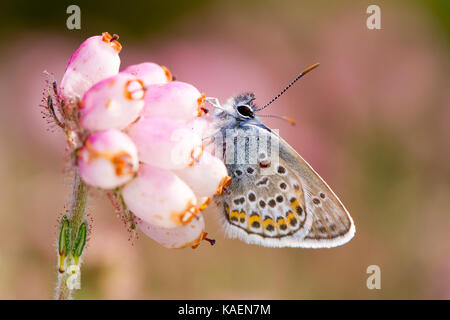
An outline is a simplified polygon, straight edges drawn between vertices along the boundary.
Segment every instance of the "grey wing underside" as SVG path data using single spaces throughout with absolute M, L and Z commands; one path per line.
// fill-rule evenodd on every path
M 237 238 L 248 243 L 271 247 L 295 247 L 316 248 L 333 247 L 341 245 L 349 241 L 355 233 L 355 228 L 351 217 L 336 195 L 320 177 L 287 143 L 274 133 L 260 127 L 252 126 L 244 131 L 252 133 L 257 137 L 241 141 L 234 141 L 234 147 L 235 153 L 232 160 L 225 159 L 229 175 L 232 179 L 232 183 L 222 195 L 216 196 L 216 201 L 218 205 L 223 226 L 227 235 L 232 238 Z M 253 153 L 255 159 L 250 159 L 248 155 Z M 279 157 L 273 157 L 271 152 L 279 154 Z M 243 134 L 237 130 L 236 135 Z M 278 149 L 274 147 L 278 143 Z

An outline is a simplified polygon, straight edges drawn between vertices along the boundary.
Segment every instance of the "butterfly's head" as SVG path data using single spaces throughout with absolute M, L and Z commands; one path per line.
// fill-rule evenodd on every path
M 242 123 L 247 123 L 253 120 L 258 121 L 255 115 L 257 108 L 254 104 L 255 96 L 253 93 L 243 93 L 229 99 L 225 104 L 221 105 L 217 98 L 209 97 L 206 98 L 206 101 L 214 107 L 212 115 L 216 122 L 216 126 L 222 128 L 228 128 L 233 127 Z
M 243 121 L 250 120 L 255 118 L 255 114 L 256 106 L 252 103 L 256 96 L 252 93 L 244 93 L 239 95 L 238 95 L 232 99 L 231 104 L 233 108 L 233 111 L 237 119 Z
M 316 63 L 303 71 L 288 85 L 277 95 L 271 100 L 260 108 L 258 108 L 253 104 L 253 100 L 255 100 L 255 95 L 252 93 L 245 93 L 238 95 L 233 98 L 229 99 L 225 105 L 221 106 L 217 98 L 209 97 L 205 99 L 216 108 L 213 114 L 217 120 L 221 121 L 221 126 L 223 127 L 230 124 L 233 126 L 251 122 L 258 125 L 262 125 L 261 121 L 258 118 L 261 117 L 268 117 L 277 118 L 288 121 L 291 125 L 295 125 L 294 120 L 289 117 L 276 115 L 259 115 L 256 119 L 255 113 L 264 109 L 274 102 L 290 88 L 295 83 L 302 77 L 309 72 L 320 65 Z M 224 122 L 229 124 L 223 124 Z

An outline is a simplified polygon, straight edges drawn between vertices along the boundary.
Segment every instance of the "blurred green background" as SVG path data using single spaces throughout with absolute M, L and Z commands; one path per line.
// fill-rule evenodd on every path
M 173 250 L 165 249 L 142 234 L 133 242 L 105 196 L 98 191 L 93 192 L 89 211 L 93 226 L 82 270 L 82 288 L 74 297 L 89 299 L 350 299 L 450 299 L 450 104 L 449 69 L 450 6 L 448 1 L 206 1 L 58 1 L 5 1 L 0 12 L 0 94 L 1 98 L 0 138 L 0 299 L 44 299 L 53 297 L 56 278 L 56 248 L 57 224 L 69 197 L 71 178 L 67 172 L 68 160 L 61 132 L 47 128 L 38 107 L 45 84 L 42 71 L 47 70 L 60 80 L 71 54 L 85 38 L 105 31 L 120 34 L 122 67 L 143 61 L 152 61 L 168 66 L 177 79 L 194 84 L 199 90 L 222 100 L 242 91 L 255 91 L 258 104 L 264 104 L 304 68 L 316 62 L 322 65 L 302 80 L 265 113 L 293 116 L 298 126 L 289 127 L 277 120 L 267 120 L 330 183 L 355 219 L 357 234 L 351 242 L 339 248 L 318 250 L 263 248 L 224 238 L 215 211 L 211 208 L 206 215 L 208 234 L 218 241 L 213 248 L 205 242 L 196 249 Z M 371 3 L 381 6 L 381 30 L 366 29 L 366 9 Z M 68 30 L 66 9 L 72 3 L 81 7 L 81 30 Z M 381 290 L 369 290 L 366 286 L 368 265 L 378 265 L 381 269 Z

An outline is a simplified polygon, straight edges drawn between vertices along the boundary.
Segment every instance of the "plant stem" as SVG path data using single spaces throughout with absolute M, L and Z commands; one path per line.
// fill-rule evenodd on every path
M 79 175 L 77 169 L 75 169 L 73 188 L 70 204 L 68 218 L 70 222 L 70 242 L 72 247 L 76 240 L 78 230 L 83 221 L 84 221 L 87 207 L 88 195 L 88 187 L 82 180 Z M 66 267 L 66 272 L 58 274 L 58 280 L 56 288 L 56 299 L 61 300 L 66 300 L 71 299 L 72 290 L 67 285 L 69 278 L 72 274 L 68 272 Z M 70 254 L 67 258 L 67 262 L 66 266 L 70 266 L 74 263 L 73 258 Z

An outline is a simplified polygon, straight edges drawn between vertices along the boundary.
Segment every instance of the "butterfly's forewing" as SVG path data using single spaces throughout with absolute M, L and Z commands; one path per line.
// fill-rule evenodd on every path
M 232 179 L 232 183 L 225 193 L 216 198 L 221 211 L 226 233 L 233 238 L 238 238 L 248 243 L 274 247 L 304 247 L 313 248 L 332 247 L 344 244 L 353 237 L 355 230 L 353 222 L 348 212 L 334 193 L 317 173 L 283 140 L 277 135 L 262 127 L 250 125 L 244 129 L 236 128 L 236 134 L 248 134 L 251 130 L 258 138 L 257 143 L 253 145 L 247 141 L 245 148 L 235 146 L 239 157 L 253 148 L 257 148 L 257 162 L 252 164 L 247 161 L 228 161 L 227 168 Z M 264 139 L 270 135 L 270 140 L 279 142 L 279 156 L 277 161 L 271 161 L 272 157 L 268 157 L 263 150 L 259 150 L 259 141 Z M 273 166 L 272 174 L 264 174 L 269 166 Z
M 305 202 L 307 211 L 312 217 L 312 223 L 309 232 L 302 240 L 302 246 L 315 248 L 339 246 L 346 243 L 354 236 L 355 228 L 353 221 L 347 210 L 333 191 L 326 183 L 298 153 L 290 146 L 286 142 L 280 138 L 280 157 L 285 161 L 287 166 L 302 184 L 305 194 Z

